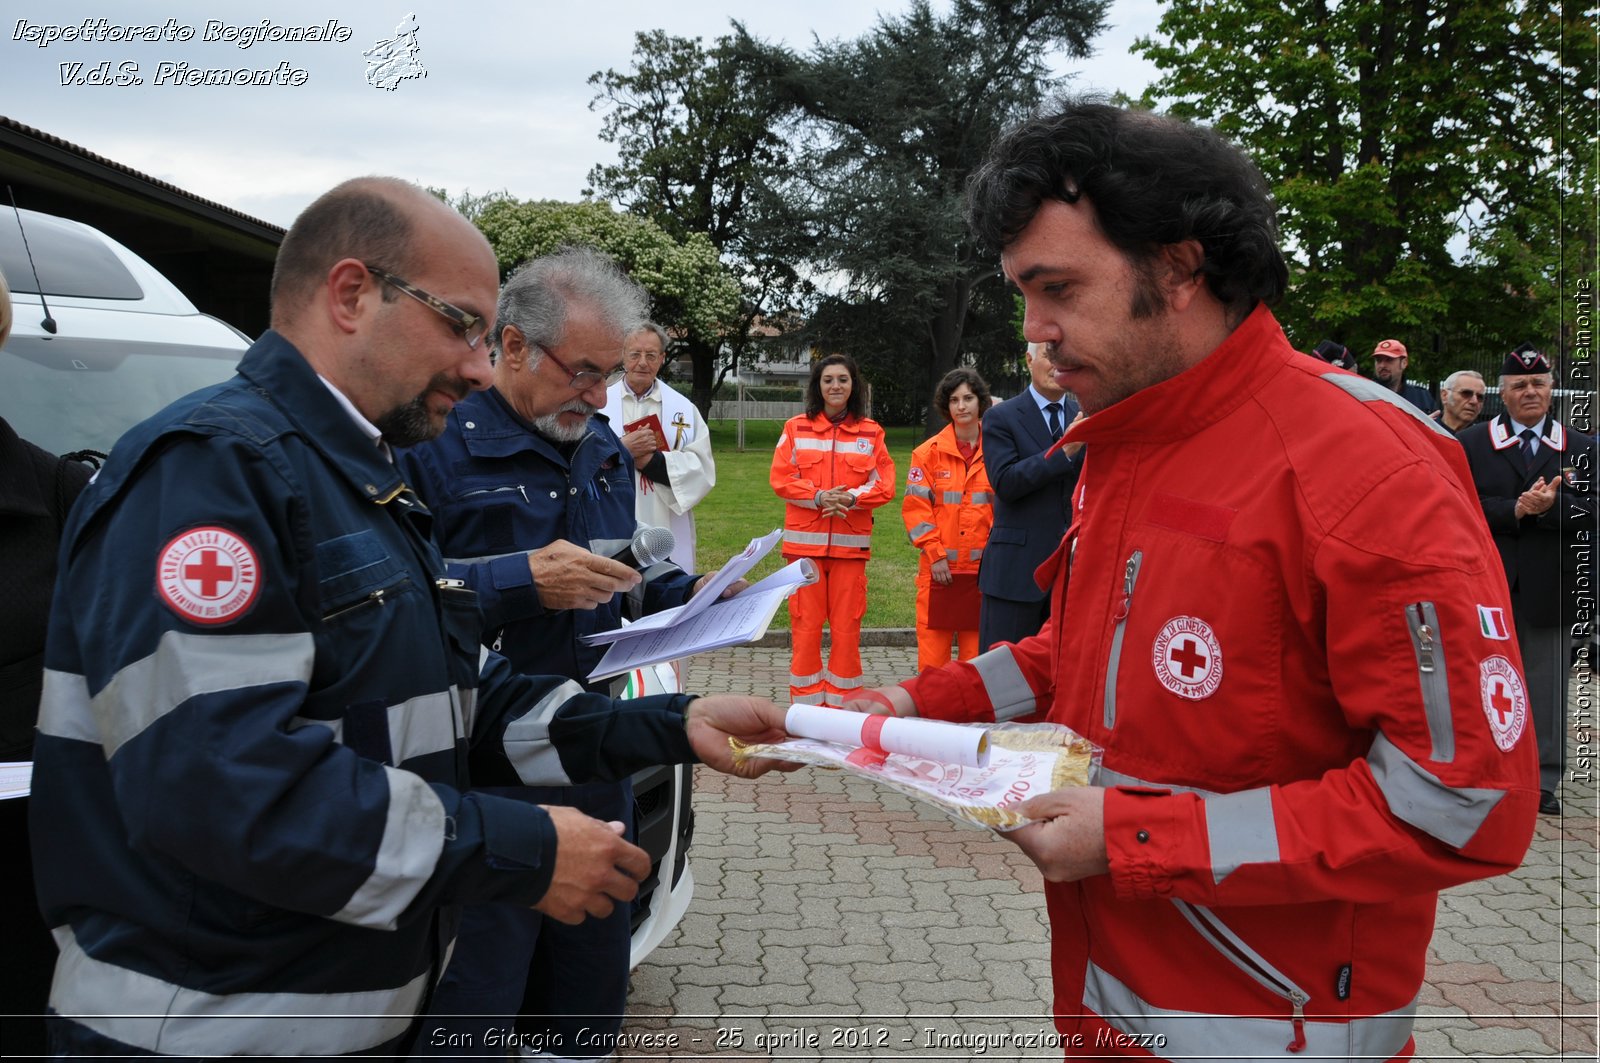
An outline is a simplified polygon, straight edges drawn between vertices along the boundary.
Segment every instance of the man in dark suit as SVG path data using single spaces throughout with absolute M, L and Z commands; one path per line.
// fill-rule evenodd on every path
M 1054 379 L 1051 364 L 1038 344 L 1030 344 L 1026 355 L 1032 383 L 1023 393 L 987 411 L 982 421 L 984 463 L 995 494 L 993 505 L 994 522 L 978 575 L 982 601 L 979 626 L 980 652 L 999 642 L 1014 642 L 1039 632 L 1049 612 L 1049 597 L 1034 581 L 1034 570 L 1058 547 L 1071 518 L 1071 496 L 1082 466 L 1082 444 L 1069 444 L 1050 456 L 1044 454 L 1080 412 L 1077 404 Z
M 1541 813 L 1556 815 L 1562 810 L 1555 793 L 1564 773 L 1568 658 L 1568 627 L 1576 618 L 1565 616 L 1566 586 L 1581 559 L 1587 568 L 1595 532 L 1596 508 L 1592 489 L 1596 455 L 1594 438 L 1575 432 L 1549 415 L 1554 391 L 1551 361 L 1528 344 L 1507 355 L 1498 384 L 1506 410 L 1490 421 L 1466 428 L 1459 437 L 1469 462 L 1485 516 L 1501 556 L 1510 590 L 1516 636 L 1520 645 L 1540 758 Z M 1507 638 L 1492 611 L 1479 607 L 1485 636 Z M 1486 707 L 1492 691 L 1485 685 Z

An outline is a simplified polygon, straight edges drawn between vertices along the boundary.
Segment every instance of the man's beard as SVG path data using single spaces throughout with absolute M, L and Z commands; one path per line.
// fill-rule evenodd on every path
M 375 420 L 374 424 L 379 430 L 384 441 L 393 447 L 402 448 L 413 446 L 436 438 L 443 431 L 444 423 L 442 417 L 436 422 L 428 404 L 428 395 L 437 390 L 453 396 L 458 402 L 470 393 L 471 387 L 460 379 L 441 374 L 431 380 L 427 389 L 411 400 L 390 410 Z
M 590 420 L 600 409 L 580 399 L 574 398 L 551 413 L 534 419 L 532 423 L 536 431 L 547 438 L 557 442 L 575 442 L 583 437 L 588 430 Z M 564 424 L 560 419 L 561 413 L 581 413 L 585 420 L 575 425 Z

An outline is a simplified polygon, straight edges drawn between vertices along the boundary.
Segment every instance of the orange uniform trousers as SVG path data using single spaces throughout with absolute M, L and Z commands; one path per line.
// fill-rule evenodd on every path
M 802 587 L 788 599 L 792 650 L 790 693 L 792 703 L 841 705 L 846 697 L 855 693 L 861 686 L 860 631 L 866 605 L 866 558 L 852 559 L 812 557 L 819 574 L 818 582 Z M 821 634 L 825 622 L 830 630 L 830 652 L 826 668 L 821 659 Z M 785 553 L 786 560 L 796 560 Z

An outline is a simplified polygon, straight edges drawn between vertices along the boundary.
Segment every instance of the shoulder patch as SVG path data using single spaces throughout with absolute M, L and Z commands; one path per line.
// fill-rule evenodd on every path
M 912 466 L 908 474 L 908 484 L 917 484 L 922 482 L 924 478 L 923 469 L 919 466 Z
M 169 541 L 159 553 L 156 580 L 157 597 L 175 614 L 191 623 L 213 625 L 229 623 L 248 611 L 259 593 L 261 575 L 256 553 L 247 540 L 220 526 L 202 526 L 185 531 Z
M 1507 657 L 1496 655 L 1487 658 L 1480 663 L 1480 685 L 1482 702 L 1494 742 L 1503 753 L 1511 751 L 1523 734 L 1528 718 L 1528 701 L 1522 678 Z

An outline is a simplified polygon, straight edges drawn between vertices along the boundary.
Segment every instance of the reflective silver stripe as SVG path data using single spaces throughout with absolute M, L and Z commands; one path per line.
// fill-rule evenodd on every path
M 451 691 L 418 696 L 387 708 L 387 725 L 390 741 L 390 765 L 400 765 L 416 757 L 453 750 L 457 743 L 458 725 L 454 715 L 454 707 L 459 694 L 453 687 Z M 306 726 L 321 726 L 332 730 L 336 741 L 343 741 L 343 719 L 328 720 L 297 716 L 289 723 L 289 729 L 296 730 Z
M 1385 402 L 1402 410 L 1437 433 L 1448 438 L 1454 438 L 1449 431 L 1398 394 L 1376 381 L 1351 374 L 1328 374 L 1321 374 L 1321 379 L 1331 383 L 1363 402 Z
M 56 682 L 52 697 L 41 705 L 40 731 L 49 735 L 100 742 L 108 759 L 129 740 L 192 698 L 206 694 L 284 683 L 308 683 L 314 658 L 314 642 L 310 633 L 244 635 L 198 635 L 172 630 L 161 637 L 152 655 L 129 663 L 86 705 L 77 700 L 87 687 Z
M 626 538 L 596 538 L 590 540 L 587 549 L 592 553 L 609 558 L 626 548 L 630 547 L 632 543 L 631 535 Z
M 53 1010 L 107 1037 L 158 1054 L 203 1057 L 238 1055 L 322 1056 L 350 1054 L 372 1048 L 405 1034 L 423 998 L 429 976 L 423 975 L 392 989 L 333 994 L 291 993 L 239 993 L 216 996 L 91 958 L 77 944 L 69 926 L 54 930 L 59 953 L 49 1000 Z
M 865 549 L 870 548 L 871 535 L 835 534 L 831 536 L 831 545 Z
M 333 919 L 391 931 L 434 870 L 443 847 L 446 824 L 445 808 L 437 795 L 422 778 L 406 770 L 384 767 L 390 791 L 384 831 L 371 874 Z
M 863 494 L 870 490 L 878 483 L 880 478 L 877 470 L 875 467 L 865 481 L 859 486 L 847 489 L 852 496 L 858 498 Z
M 1038 706 L 1036 695 L 1025 679 L 1009 645 L 1001 645 L 970 659 L 976 670 L 991 704 L 997 722 L 1002 722 L 1035 712 Z
M 1472 839 L 1504 795 L 1504 790 L 1481 788 L 1452 788 L 1397 747 L 1380 730 L 1366 756 L 1366 761 L 1391 811 L 1397 818 L 1459 850 Z
M 830 542 L 828 533 L 809 532 L 785 529 L 783 535 L 783 542 L 799 545 L 817 545 L 826 546 Z
M 507 726 L 503 740 L 504 750 L 524 785 L 572 785 L 549 735 L 549 724 L 556 712 L 569 700 L 583 693 L 583 688 L 575 681 L 565 680 L 547 693 L 530 709 Z
M 844 677 L 833 673 L 825 668 L 825 680 L 842 689 L 854 689 L 864 686 L 864 677 L 860 675 L 849 677 Z
M 970 502 L 974 504 L 983 505 L 992 505 L 995 496 L 990 492 L 976 491 L 971 494 Z
M 1120 786 L 1168 790 L 1175 793 L 1189 793 L 1205 798 L 1221 796 L 1218 792 L 1205 790 L 1200 788 L 1163 782 L 1145 780 L 1120 772 L 1102 766 L 1098 774 L 1096 785 L 1107 787 Z
M 974 549 L 969 552 L 969 557 L 971 561 L 976 562 L 981 561 L 984 551 L 981 547 L 978 549 Z
M 922 484 L 908 484 L 905 490 L 906 497 L 917 497 L 931 502 L 933 498 L 932 490 Z
M 39 733 L 95 744 L 100 742 L 90 704 L 87 682 L 84 676 L 45 668 L 42 679 L 42 690 L 37 725 Z
M 824 695 L 821 691 L 799 695 L 791 695 L 791 704 L 817 705 L 824 704 Z
M 937 530 L 936 524 L 928 522 L 920 522 L 911 529 L 908 533 L 909 538 L 914 542 L 916 538 L 924 534 Z
M 825 691 L 820 695 L 821 699 L 821 704 L 837 708 L 842 707 L 844 700 L 844 696 L 835 692 Z
M 1281 860 L 1269 787 L 1261 787 L 1228 794 L 1215 795 L 1204 800 L 1204 804 L 1214 883 L 1219 884 L 1242 864 L 1275 863 Z
M 1386 1014 L 1354 1019 L 1346 1023 L 1306 1020 L 1303 1025 L 1307 1043 L 1302 1053 L 1288 1054 L 1285 1047 L 1295 1034 L 1287 1007 L 1282 1018 L 1241 1017 L 1159 1008 L 1142 999 L 1117 978 L 1091 962 L 1086 967 L 1083 1006 L 1103 1019 L 1112 1027 L 1136 1037 L 1165 1039 L 1160 1057 L 1175 1063 L 1255 1063 L 1263 1059 L 1388 1059 L 1398 1054 L 1411 1036 L 1416 1010 L 1415 1002 Z M 1203 973 L 1190 971 L 1191 984 L 1198 985 Z M 1186 1054 L 1184 1049 L 1203 1054 Z
M 1455 739 L 1445 656 L 1435 604 L 1427 601 L 1408 605 L 1404 611 L 1417 663 L 1421 694 L 1432 745 L 1431 760 L 1442 763 L 1453 762 L 1455 755 Z
M 944 491 L 941 496 L 941 500 L 944 504 L 951 505 L 957 505 L 961 504 L 965 493 L 961 491 Z
M 822 682 L 824 674 L 820 671 L 807 675 L 799 675 L 791 673 L 789 682 L 793 686 L 802 687 L 816 684 Z
M 786 499 L 788 503 L 797 507 L 815 510 L 819 508 L 814 495 L 812 498 L 800 499 Z
M 795 451 L 835 451 L 835 446 L 832 440 L 813 437 L 797 437 L 794 441 L 793 446 Z
M 511 556 L 525 556 L 528 551 L 511 551 L 503 553 L 464 558 L 448 557 L 444 559 L 446 564 L 469 565 L 487 563 Z

